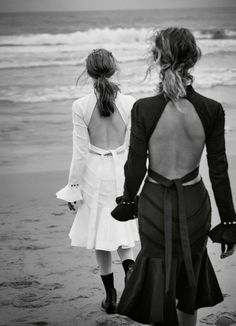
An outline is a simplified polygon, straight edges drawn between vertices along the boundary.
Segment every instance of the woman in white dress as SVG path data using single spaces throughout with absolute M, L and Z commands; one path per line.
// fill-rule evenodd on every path
M 139 238 L 136 222 L 134 220 L 123 223 L 113 219 L 110 213 L 116 205 L 115 198 L 123 193 L 124 173 L 123 168 L 127 158 L 127 151 L 129 142 L 130 124 L 130 112 L 135 101 L 133 97 L 121 93 L 118 86 L 110 81 L 110 77 L 117 71 L 117 65 L 112 53 L 104 49 L 96 49 L 86 58 L 86 69 L 89 76 L 93 79 L 94 89 L 89 95 L 74 101 L 72 108 L 73 130 L 73 154 L 70 169 L 68 185 L 57 193 L 57 197 L 67 201 L 70 209 L 75 211 L 74 202 L 79 201 L 79 205 L 76 216 L 69 234 L 72 246 L 85 247 L 89 249 L 95 249 L 97 261 L 100 268 L 100 273 L 106 292 L 106 297 L 102 302 L 102 308 L 108 313 L 115 313 L 116 303 L 117 298 L 112 271 L 112 257 L 111 252 L 117 250 L 125 272 L 125 276 L 131 271 L 134 263 L 132 247 Z

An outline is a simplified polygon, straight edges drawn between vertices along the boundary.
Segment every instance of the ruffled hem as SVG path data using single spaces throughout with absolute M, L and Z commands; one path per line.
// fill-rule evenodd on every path
M 209 236 L 213 242 L 224 244 L 236 244 L 236 221 L 231 222 L 221 223 L 216 226 L 209 232 Z
M 164 303 L 163 291 L 164 277 L 161 258 L 150 258 L 139 253 L 135 263 L 134 269 L 127 282 L 125 288 L 118 305 L 117 310 L 118 314 L 124 315 L 139 323 L 150 324 L 150 322 L 156 322 L 160 323 L 164 322 L 164 312 L 163 301 Z
M 131 248 L 135 246 L 135 241 L 139 241 L 139 236 L 136 221 L 119 222 L 112 218 L 110 212 L 113 207 L 100 207 L 95 211 L 84 202 L 79 207 L 70 231 L 69 236 L 71 240 L 71 246 L 82 247 L 89 249 L 93 249 L 109 251 L 116 251 L 119 247 L 126 248 Z
M 167 294 L 164 289 L 165 279 L 165 273 L 164 269 L 163 258 L 159 257 L 152 257 L 145 255 L 141 251 L 136 260 L 133 271 L 128 280 L 117 308 L 117 312 L 130 318 L 137 322 L 147 324 L 154 323 L 171 326 L 178 325 L 178 318 L 176 308 L 176 297 L 178 300 L 178 308 L 184 312 L 192 315 L 197 308 L 204 307 L 213 306 L 224 300 L 212 266 L 208 256 L 207 251 L 194 255 L 193 258 L 194 271 L 197 282 L 196 288 L 190 286 L 186 279 L 186 272 L 183 260 L 178 258 L 173 259 L 171 277 L 171 287 Z
M 74 186 L 66 185 L 65 187 L 60 190 L 56 193 L 57 198 L 68 202 L 72 202 L 84 200 L 83 199 L 81 192 L 81 191 L 78 186 Z

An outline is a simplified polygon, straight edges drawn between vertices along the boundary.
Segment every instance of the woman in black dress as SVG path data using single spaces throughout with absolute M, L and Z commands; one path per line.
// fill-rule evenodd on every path
M 125 315 L 141 323 L 157 325 L 196 325 L 197 308 L 212 306 L 222 301 L 223 297 L 207 253 L 206 245 L 209 234 L 213 241 L 221 243 L 223 248 L 222 257 L 230 256 L 234 251 L 236 240 L 236 216 L 233 204 L 228 172 L 224 135 L 224 112 L 221 104 L 196 92 L 192 86 L 193 78 L 189 71 L 200 58 L 200 51 L 192 34 L 187 28 L 169 28 L 156 33 L 154 46 L 152 52 L 154 61 L 160 66 L 159 95 L 138 100 L 134 105 L 132 111 L 132 122 L 129 155 L 125 167 L 125 187 L 123 197 L 117 199 L 119 203 L 112 214 L 118 221 L 136 217 L 136 195 L 145 176 L 145 182 L 141 191 L 138 209 L 139 230 L 141 241 L 141 249 L 136 260 L 134 269 L 127 282 L 118 307 L 118 313 Z M 208 193 L 199 174 L 199 166 L 203 150 L 206 145 L 210 179 L 222 223 L 209 232 L 211 224 L 211 207 Z

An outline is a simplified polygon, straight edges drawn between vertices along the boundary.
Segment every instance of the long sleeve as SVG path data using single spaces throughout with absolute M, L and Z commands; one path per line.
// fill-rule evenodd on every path
M 81 178 L 82 176 L 86 161 L 86 157 L 88 152 L 89 136 L 87 127 L 85 123 L 78 103 L 76 100 L 73 104 L 72 109 L 73 133 L 73 145 L 72 158 L 70 168 L 69 176 L 68 185 L 56 193 L 57 198 L 70 202 L 79 201 L 77 200 L 82 200 L 82 197 L 80 189 Z
M 83 119 L 81 112 L 77 107 L 76 102 L 74 102 L 72 108 L 73 133 L 73 150 L 71 163 L 69 175 L 69 182 L 68 180 L 69 185 L 75 185 L 80 184 L 85 164 L 85 160 L 88 152 L 88 147 L 89 141 L 88 130 L 86 125 Z
M 138 191 L 146 173 L 146 166 L 148 145 L 147 138 L 145 132 L 145 127 L 140 113 L 139 104 L 138 100 L 134 105 L 131 112 L 131 126 L 130 143 L 128 157 L 127 161 L 124 168 L 125 176 L 124 195 L 132 200 L 134 198 Z
M 127 124 L 127 130 L 125 140 L 125 145 L 128 150 L 130 142 L 131 125 L 131 113 L 128 117 Z
M 225 148 L 225 135 L 224 137 L 225 118 L 224 111 L 221 105 L 219 104 L 218 110 L 213 126 L 212 131 L 206 140 L 207 157 L 209 169 L 209 174 L 213 190 L 214 195 L 219 212 L 220 217 L 222 222 L 228 222 L 236 220 L 236 216 L 234 208 L 231 190 L 229 178 L 228 173 L 228 165 Z

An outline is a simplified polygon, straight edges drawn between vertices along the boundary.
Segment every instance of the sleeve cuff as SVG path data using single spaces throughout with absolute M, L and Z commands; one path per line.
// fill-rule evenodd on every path
M 66 185 L 65 187 L 60 190 L 56 193 L 56 197 L 59 199 L 66 200 L 64 201 L 71 202 L 83 200 L 83 198 L 81 192 L 81 191 L 77 185 L 76 187 L 74 186 Z
M 215 227 L 209 232 L 209 236 L 213 242 L 215 242 L 223 244 L 236 244 L 236 221 L 232 221 L 234 222 L 227 222 L 219 224 Z
M 134 219 L 138 217 L 138 202 L 139 198 L 137 195 L 136 198 L 135 197 L 134 201 L 127 201 L 126 197 L 125 196 L 121 196 L 116 198 L 116 201 L 118 204 L 111 213 L 112 217 L 118 221 L 123 222 Z

